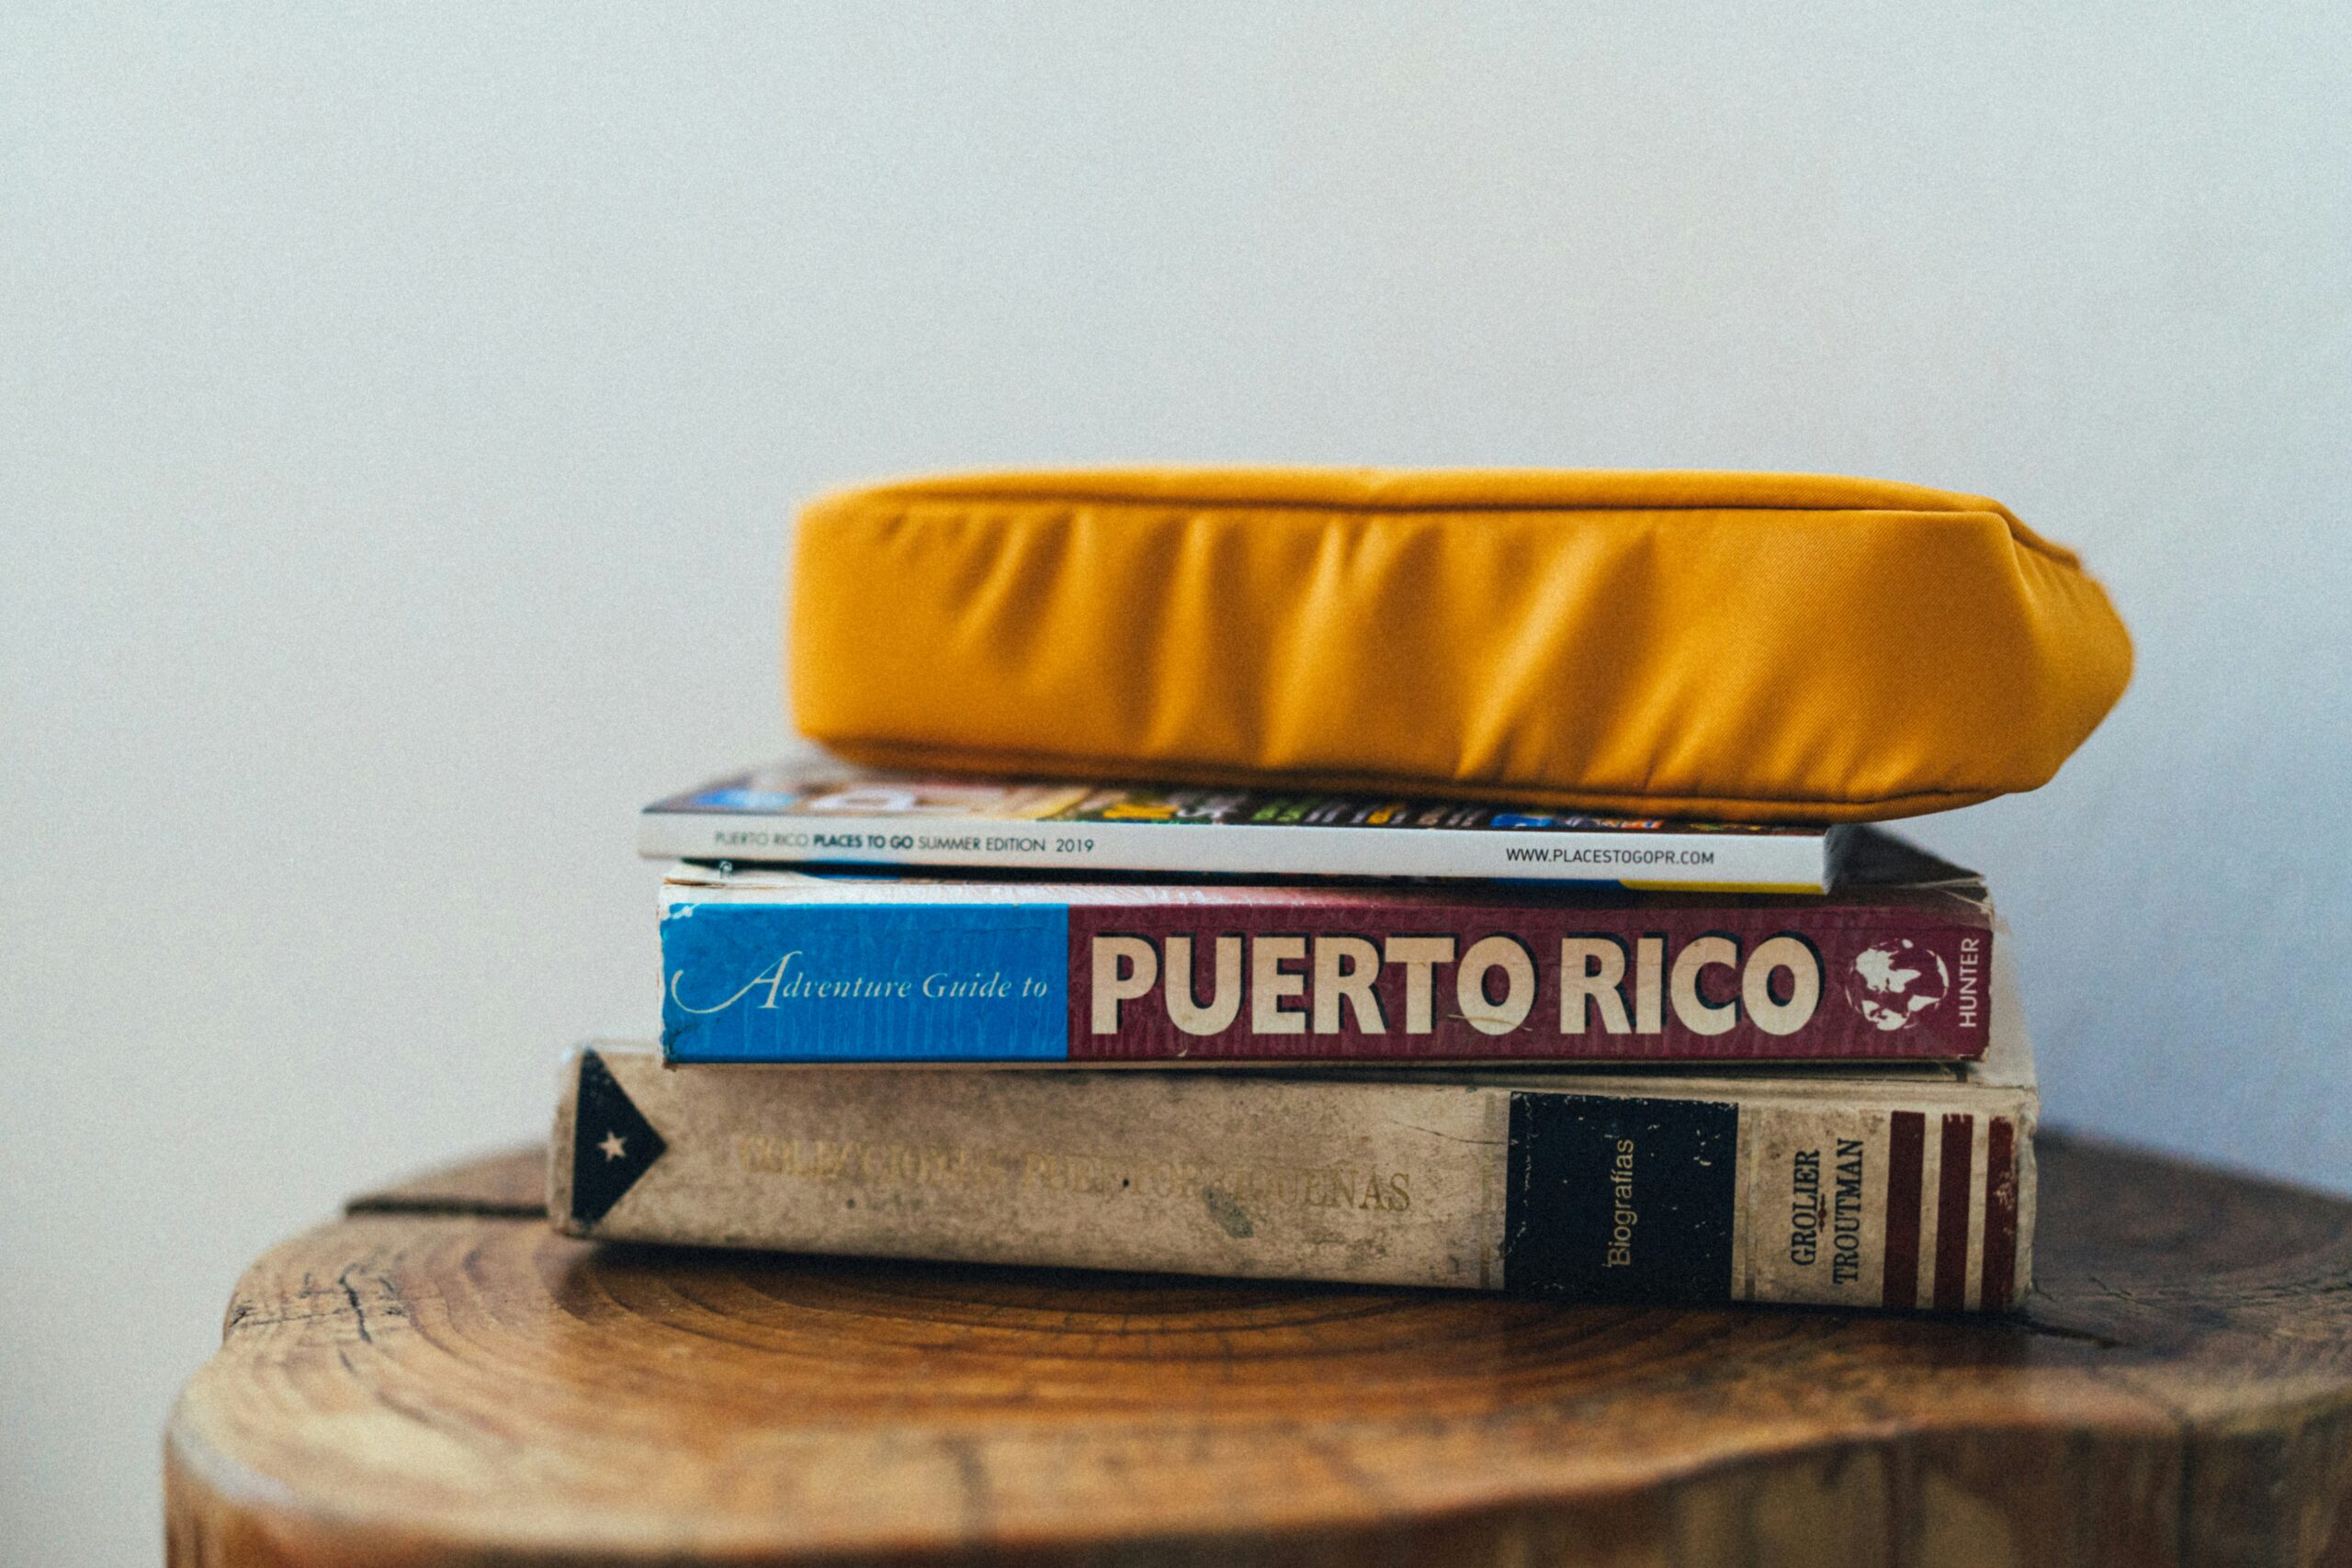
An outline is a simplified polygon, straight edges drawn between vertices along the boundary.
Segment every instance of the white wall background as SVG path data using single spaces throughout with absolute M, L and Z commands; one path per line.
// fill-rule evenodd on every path
M 1989 492 L 2087 553 L 2139 635 L 2137 687 L 2052 788 L 1918 827 L 1992 874 L 2015 921 L 2056 1119 L 2337 1188 L 2352 1187 L 2352 989 L 2336 971 L 2352 917 L 2352 36 L 2345 6 L 1881 7 L 1867 28 L 1790 22 L 1781 6 L 1665 20 L 1662 7 L 745 7 L 119 8 L 0 10 L 0 1559 L 58 1564 L 153 1556 L 159 1427 L 246 1259 L 365 1182 L 537 1129 L 563 1042 L 654 1017 L 650 875 L 630 855 L 631 811 L 657 793 L 777 748 L 776 588 L 789 504 L 828 482 L 934 467 L 1136 459 L 1777 468 L 1856 472 Z

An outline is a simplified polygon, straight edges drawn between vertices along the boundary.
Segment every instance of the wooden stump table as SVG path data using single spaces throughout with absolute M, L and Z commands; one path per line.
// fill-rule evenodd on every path
M 597 1247 L 555 1235 L 539 1215 L 539 1155 L 492 1159 L 355 1203 L 347 1216 L 266 1254 L 235 1290 L 220 1350 L 189 1384 L 169 1426 L 165 1472 L 171 1562 L 182 1564 L 861 1562 L 1639 1564 L 2352 1563 L 2352 1203 L 2054 1136 L 2043 1143 L 2040 1294 L 2021 1317 L 1971 1321 L 1809 1310 L 1629 1310 L 1484 1297 Z

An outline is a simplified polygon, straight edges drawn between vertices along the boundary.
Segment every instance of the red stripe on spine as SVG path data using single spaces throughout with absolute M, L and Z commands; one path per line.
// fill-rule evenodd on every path
M 1942 1117 L 1933 1305 L 1941 1312 L 1965 1309 L 1968 1230 L 1973 1156 L 1973 1115 L 1951 1112 Z
M 1981 1304 L 1987 1310 L 2004 1310 L 2014 1303 L 2018 1185 L 2015 1161 L 2015 1125 L 2008 1118 L 1993 1118 L 1988 1127 L 1988 1161 L 1985 1178 L 1985 1230 L 1982 1268 Z
M 1920 1204 L 1924 1158 L 1924 1114 L 1915 1111 L 1896 1111 L 1891 1116 L 1885 1223 L 1883 1305 L 1907 1309 L 1917 1304 L 1919 1256 Z

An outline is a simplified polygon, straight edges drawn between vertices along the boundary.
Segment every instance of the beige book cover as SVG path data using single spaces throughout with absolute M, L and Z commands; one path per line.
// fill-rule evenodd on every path
M 1975 1064 L 1726 1072 L 1147 1071 L 666 1066 L 653 1044 L 600 1041 L 580 1048 L 565 1067 L 550 1168 L 550 1213 L 572 1234 L 621 1239 L 964 1261 L 1517 1291 L 1608 1301 L 1763 1301 L 1950 1310 L 2006 1309 L 2030 1288 L 2037 1100 L 2023 1029 L 2005 1028 L 2007 1044 Z M 1995 965 L 1994 1008 L 2016 1007 L 2005 964 Z

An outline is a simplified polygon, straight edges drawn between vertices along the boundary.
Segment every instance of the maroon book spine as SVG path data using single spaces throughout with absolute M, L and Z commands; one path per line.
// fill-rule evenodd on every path
M 1630 903 L 1476 902 L 1322 893 L 1229 897 L 1197 888 L 1178 898 L 1137 889 L 1134 900 L 1072 902 L 1069 913 L 1069 1056 L 1071 1063 L 1381 1061 L 1385 1062 L 1973 1060 L 1987 1048 L 1993 915 L 1983 900 L 1936 888 L 1883 892 L 1862 900 L 1666 899 Z

